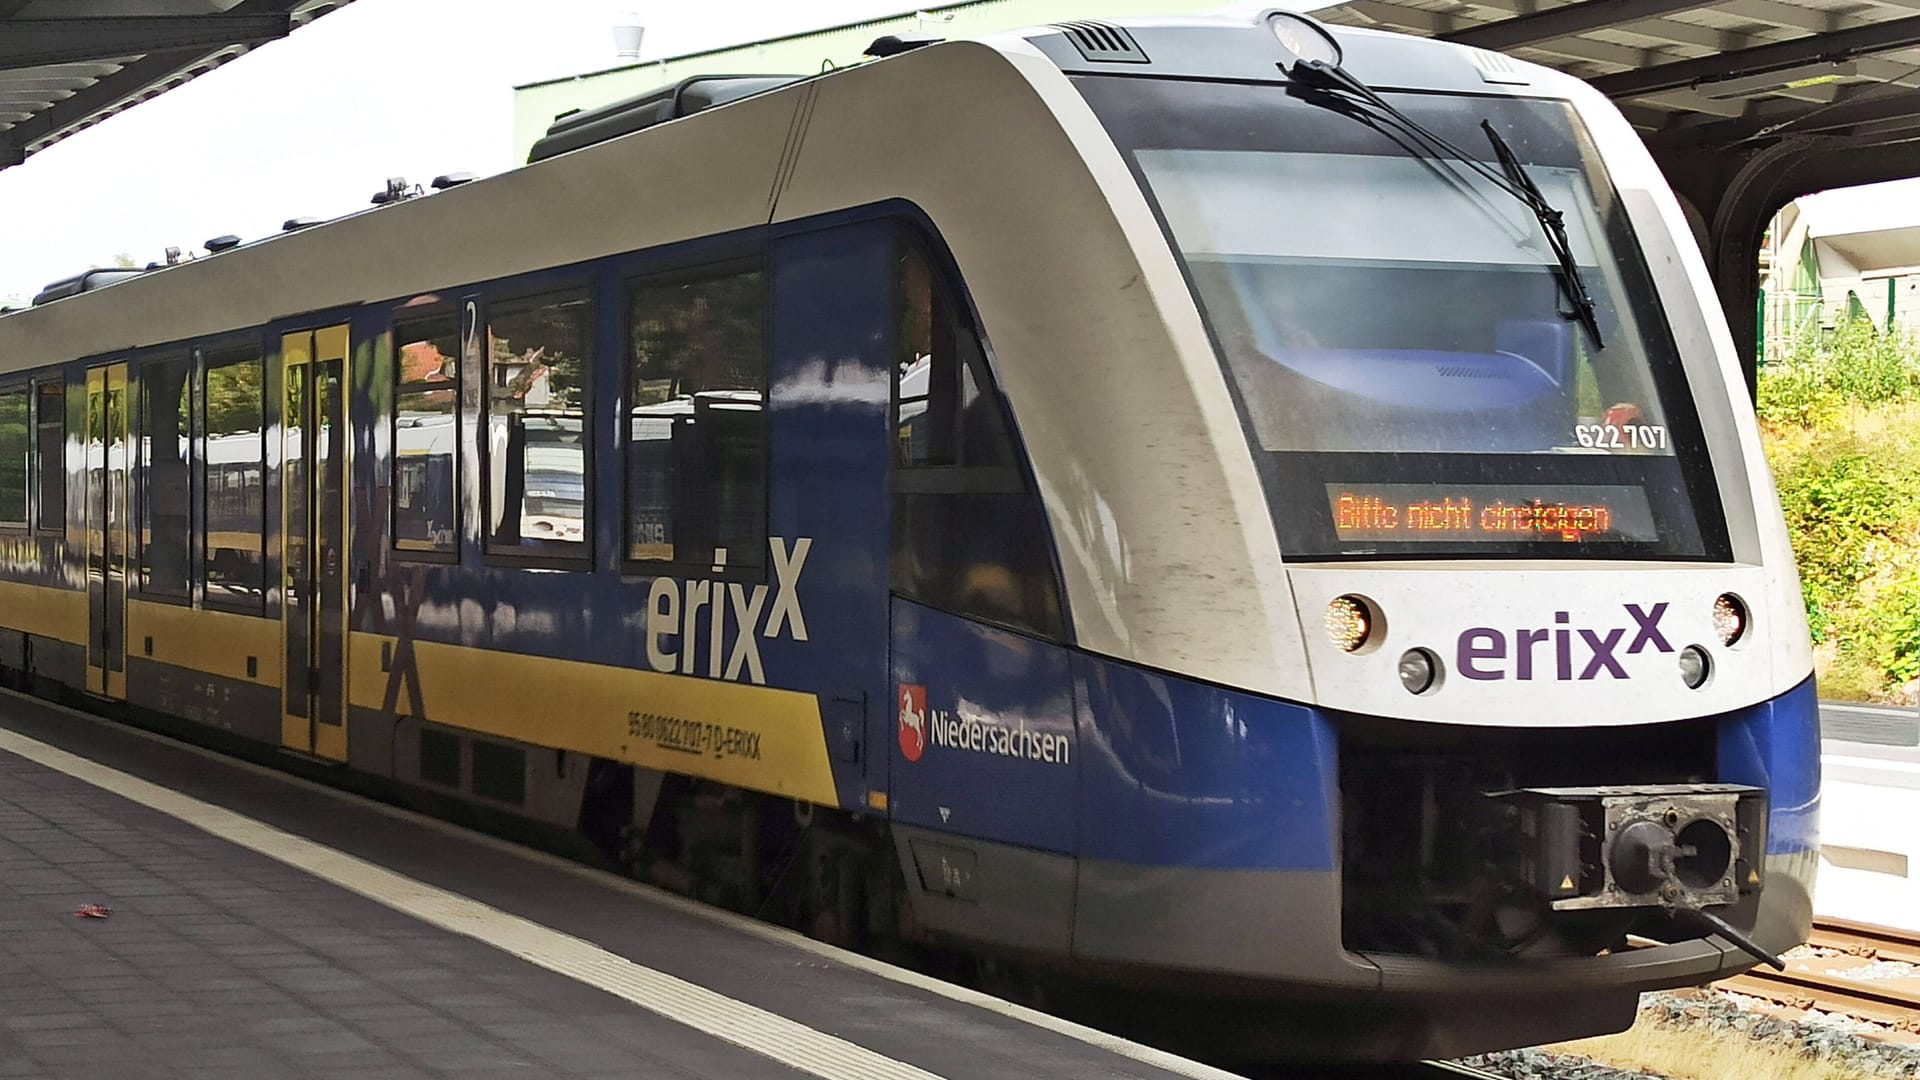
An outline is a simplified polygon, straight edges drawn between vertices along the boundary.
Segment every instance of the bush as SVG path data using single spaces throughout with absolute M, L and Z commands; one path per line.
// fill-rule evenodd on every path
M 1810 628 L 1819 650 L 1823 694 L 1834 698 L 1896 699 L 1920 677 L 1920 345 L 1909 335 L 1875 333 L 1869 324 L 1851 323 L 1827 335 L 1805 337 L 1776 350 L 1760 374 L 1758 412 L 1797 559 Z
M 1773 354 L 1760 373 L 1757 408 L 1762 421 L 1809 428 L 1826 427 L 1838 422 L 1851 406 L 1870 407 L 1920 400 L 1920 342 L 1909 332 L 1881 332 L 1865 321 L 1847 321 L 1831 332 L 1815 328 L 1770 350 Z

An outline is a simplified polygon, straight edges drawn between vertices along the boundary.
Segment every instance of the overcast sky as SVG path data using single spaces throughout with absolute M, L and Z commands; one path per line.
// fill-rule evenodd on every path
M 49 282 L 127 254 L 140 265 L 161 258 L 167 245 L 193 250 L 212 237 L 231 233 L 250 240 L 275 231 L 290 216 L 329 216 L 363 207 L 390 175 L 421 183 L 455 171 L 494 172 L 511 166 L 512 86 L 616 64 L 611 28 L 622 11 L 635 11 L 647 29 L 642 56 L 651 59 L 912 10 L 909 0 L 357 0 L 292 34 L 33 156 L 24 165 L 0 171 L 0 304 L 27 299 Z

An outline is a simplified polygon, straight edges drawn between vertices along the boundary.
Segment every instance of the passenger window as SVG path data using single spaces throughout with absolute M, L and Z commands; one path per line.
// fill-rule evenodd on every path
M 394 545 L 401 550 L 449 553 L 457 551 L 458 526 L 457 419 L 459 392 L 459 340 L 457 319 L 452 314 L 396 324 L 394 331 L 396 380 L 393 449 L 394 473 L 392 482 Z
M 907 238 L 898 261 L 898 350 L 894 367 L 895 449 L 892 585 L 897 594 L 946 611 L 1056 640 L 1065 634 L 1048 531 L 1041 505 L 1029 484 L 1005 404 L 988 373 L 983 348 L 958 293 L 923 246 Z
M 191 363 L 187 355 L 146 362 L 139 366 L 135 446 L 137 450 L 136 523 L 135 547 L 141 592 L 148 596 L 190 600 L 191 521 L 190 517 Z
M 490 551 L 542 551 L 585 558 L 589 536 L 588 429 L 586 418 L 588 356 L 592 330 L 589 301 L 583 293 L 573 293 L 491 304 L 488 313 L 486 450 Z
M 206 456 L 204 473 L 206 588 L 207 602 L 257 607 L 264 595 L 264 388 L 262 360 L 256 352 L 250 351 L 210 355 L 206 362 L 205 418 Z
M 42 531 L 64 533 L 66 529 L 66 470 L 65 451 L 67 418 L 63 381 L 38 383 L 37 420 L 37 445 L 39 490 L 38 525 Z
M 697 565 L 711 573 L 723 573 L 730 566 L 758 573 L 766 558 L 765 293 L 763 272 L 755 269 L 689 277 L 636 282 L 629 291 L 629 357 L 627 443 L 627 558 Z
M 28 525 L 28 482 L 31 439 L 29 421 L 29 391 L 26 386 L 0 390 L 0 526 L 24 528 Z

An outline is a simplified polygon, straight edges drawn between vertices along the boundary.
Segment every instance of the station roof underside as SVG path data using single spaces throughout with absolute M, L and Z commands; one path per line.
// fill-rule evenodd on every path
M 19 164 L 34 152 L 211 70 L 261 44 L 283 37 L 296 27 L 352 0 L 0 0 L 0 169 Z
M 1650 143 L 1711 149 L 1758 145 L 1786 134 L 1846 134 L 1897 142 L 1920 134 L 1920 0 L 1580 0 L 1560 4 L 1515 0 L 1348 0 L 1313 13 L 1329 23 L 1413 32 L 1507 53 L 1580 76 L 1613 98 Z

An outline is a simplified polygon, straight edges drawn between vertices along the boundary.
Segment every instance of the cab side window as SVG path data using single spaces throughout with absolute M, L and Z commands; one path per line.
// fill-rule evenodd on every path
M 984 350 L 962 297 L 919 238 L 904 234 L 896 271 L 898 329 L 893 378 L 894 458 L 892 588 L 897 594 L 943 610 L 1048 638 L 1065 637 L 1049 533 L 1039 501 L 1031 487 L 1006 403 L 991 380 Z

